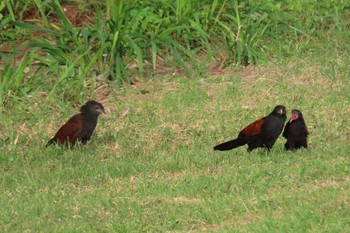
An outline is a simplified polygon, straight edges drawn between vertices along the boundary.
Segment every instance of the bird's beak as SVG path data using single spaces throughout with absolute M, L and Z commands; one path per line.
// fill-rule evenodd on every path
M 298 115 L 294 113 L 292 113 L 291 117 L 289 122 L 291 122 L 298 119 Z
M 104 110 L 105 109 L 100 109 L 96 110 L 99 114 L 106 114 Z
M 281 115 L 283 115 L 283 109 L 281 109 L 277 112 Z

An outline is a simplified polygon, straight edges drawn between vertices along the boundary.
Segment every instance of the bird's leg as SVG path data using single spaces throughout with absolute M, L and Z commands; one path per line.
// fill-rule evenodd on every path
M 301 147 L 303 147 L 307 149 L 307 143 L 306 139 L 304 140 L 302 140 L 299 144 L 298 146 Z
M 296 149 L 295 148 L 295 141 L 293 139 L 289 139 L 291 140 L 288 140 L 289 144 L 289 148 L 292 150 Z
M 255 141 L 251 141 L 248 143 L 248 147 L 247 151 L 250 152 L 259 147 L 260 147 L 261 143 L 261 141 L 259 140 L 253 140 Z
M 250 144 L 247 149 L 247 153 L 248 151 L 249 153 L 255 149 L 259 147 L 258 146 Z

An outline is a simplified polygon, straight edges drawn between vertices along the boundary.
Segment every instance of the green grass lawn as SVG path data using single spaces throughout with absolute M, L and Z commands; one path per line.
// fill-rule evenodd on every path
M 91 142 L 86 146 L 69 150 L 56 147 L 44 148 L 46 143 L 59 127 L 73 114 L 77 112 L 79 106 L 51 99 L 43 100 L 39 95 L 18 101 L 10 110 L 0 115 L 0 143 L 1 147 L 0 168 L 2 172 L 0 186 L 0 232 L 9 232 L 204 232 L 323 232 L 350 232 L 349 192 L 350 188 L 349 154 L 350 150 L 350 98 L 349 59 L 348 54 L 337 55 L 330 53 L 304 55 L 279 64 L 271 64 L 264 67 L 250 67 L 204 78 L 162 77 L 110 92 L 107 97 L 96 94 L 95 98 L 103 103 L 108 114 L 100 119 Z M 241 129 L 251 122 L 270 113 L 276 104 L 286 105 L 289 117 L 290 109 L 297 108 L 302 111 L 309 129 L 310 150 L 300 150 L 294 153 L 285 151 L 283 145 L 285 141 L 281 136 L 270 153 L 258 148 L 248 155 L 244 146 L 228 152 L 213 152 L 212 147 L 216 144 L 235 137 Z M 325 61 L 333 56 L 332 63 Z
M 274 1 L 136 1 L 60 1 L 23 1 L 0 3 L 0 141 L 0 232 L 270 232 L 350 232 L 350 142 L 350 55 L 349 4 L 345 1 L 287 1 L 279 5 Z M 270 153 L 261 148 L 247 154 L 246 146 L 225 152 L 213 152 L 213 146 L 236 137 L 241 130 L 250 123 L 270 113 L 277 104 L 285 105 L 289 116 L 292 109 L 296 108 L 302 111 L 309 130 L 309 148 L 290 153 L 284 150 L 285 139 L 280 137 Z M 108 115 L 100 117 L 95 133 L 87 146 L 66 149 L 56 146 L 44 147 L 58 128 L 77 112 L 81 104 L 87 101 L 88 97 L 102 102 Z

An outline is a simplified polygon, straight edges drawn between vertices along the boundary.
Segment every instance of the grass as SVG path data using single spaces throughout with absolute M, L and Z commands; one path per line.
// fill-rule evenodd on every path
M 8 27 L 12 17 L 24 17 L 27 12 L 6 2 L 10 15 L 0 9 L 3 30 L 0 36 L 0 87 L 1 94 L 0 129 L 0 167 L 2 174 L 0 181 L 0 232 L 233 232 L 350 232 L 349 192 L 350 188 L 349 154 L 350 150 L 350 82 L 349 33 L 346 15 L 347 3 L 334 4 L 330 1 L 310 2 L 314 7 L 305 7 L 303 1 L 295 1 L 281 6 L 269 0 L 264 4 L 251 0 L 238 6 L 235 1 L 214 1 L 201 5 L 199 1 L 171 1 L 161 16 L 159 7 L 150 11 L 142 5 L 132 9 L 126 2 L 116 1 L 96 10 L 96 17 L 101 17 L 91 26 L 70 26 L 54 1 L 55 7 L 47 8 L 46 2 L 35 1 L 43 13 L 43 20 L 34 25 L 23 24 L 20 20 Z M 271 112 L 276 104 L 286 105 L 288 112 L 295 107 L 302 111 L 309 129 L 309 150 L 300 150 L 294 153 L 285 151 L 283 145 L 285 141 L 281 136 L 270 153 L 260 148 L 248 154 L 245 147 L 226 152 L 212 152 L 212 146 L 236 136 L 241 129 L 251 122 Z M 108 115 L 101 117 L 90 144 L 69 150 L 53 146 L 45 149 L 46 143 L 56 131 L 88 99 L 96 99 L 104 104 Z M 160 73 L 154 71 L 135 81 L 135 85 L 120 85 L 109 73 L 108 68 L 117 69 L 119 61 L 120 74 L 124 79 L 139 77 L 137 70 L 157 69 Z M 28 42 L 30 31 L 25 27 L 43 30 L 30 52 L 14 43 L 14 37 Z M 114 18 L 106 27 L 104 15 L 113 17 L 113 7 L 128 9 L 123 18 Z M 128 50 L 122 60 L 116 61 L 116 54 L 103 52 L 111 47 Z M 50 22 L 45 10 L 56 11 L 60 23 Z M 128 27 L 140 32 L 154 32 L 153 37 L 144 37 L 145 33 L 129 34 Z M 95 6 L 79 1 L 80 8 L 88 12 Z M 244 62 L 256 59 L 257 65 L 237 66 L 237 61 Z M 193 76 L 186 75 L 186 69 L 178 67 L 187 65 Z M 90 35 L 94 36 L 94 47 L 90 47 Z M 261 53 L 267 59 L 259 64 Z M 217 55 L 221 58 L 212 60 L 206 58 Z M 133 16 L 137 24 L 128 23 Z M 115 22 L 125 22 L 125 28 Z M 148 6 L 152 1 L 141 1 Z M 104 31 L 98 30 L 101 25 L 105 26 Z M 197 12 L 198 4 L 204 9 Z M 151 23 L 158 22 L 159 29 Z M 67 30 L 59 30 L 65 24 Z
M 108 112 L 107 116 L 101 118 L 90 145 L 72 150 L 65 150 L 57 147 L 45 148 L 45 143 L 59 126 L 79 108 L 63 102 L 56 103 L 33 97 L 24 102 L 18 102 L 12 110 L 1 115 L 1 145 L 3 153 L 0 164 L 2 170 L 0 204 L 2 208 L 0 219 L 1 231 L 84 231 L 132 232 L 197 231 L 280 232 L 347 232 L 349 228 L 349 137 L 349 80 L 346 69 L 348 58 L 341 54 L 330 63 L 324 63 L 322 55 L 313 60 L 314 53 L 291 61 L 285 61 L 283 66 L 272 64 L 265 67 L 250 67 L 234 70 L 222 75 L 194 79 L 163 77 L 113 91 L 106 97 L 96 95 L 104 104 Z M 213 152 L 212 148 L 215 144 L 234 137 L 248 123 L 269 113 L 276 104 L 284 104 L 289 109 L 298 108 L 303 112 L 310 131 L 310 150 L 301 150 L 294 153 L 283 151 L 284 139 L 279 138 L 271 153 L 261 150 L 256 150 L 249 154 L 242 148 L 222 153 Z
M 267 63 L 272 57 L 279 59 L 307 50 L 310 41 L 332 30 L 347 31 L 349 2 L 343 1 L 336 4 L 332 0 L 318 1 L 288 1 L 284 5 L 272 0 L 262 2 L 254 0 L 243 2 L 234 0 L 214 1 L 195 0 L 191 1 L 173 1 L 169 0 L 155 1 L 132 1 L 128 0 L 104 1 L 99 0 L 93 1 L 78 0 L 74 1 L 31 1 L 23 0 L 19 1 L 7 0 L 0 6 L 0 27 L 2 31 L 0 38 L 0 70 L 0 101 L 3 108 L 8 104 L 7 93 L 12 92 L 22 97 L 34 91 L 43 91 L 64 100 L 79 100 L 88 83 L 92 90 L 99 86 L 98 81 L 110 81 L 119 86 L 132 83 L 135 78 L 140 79 L 164 72 L 164 68 L 181 69 L 190 78 L 207 72 L 205 63 L 212 62 L 221 63 L 220 67 L 253 65 Z M 14 75 L 13 81 L 8 79 L 9 73 Z M 24 53 L 27 60 L 21 59 Z M 22 68 L 27 68 L 24 73 Z

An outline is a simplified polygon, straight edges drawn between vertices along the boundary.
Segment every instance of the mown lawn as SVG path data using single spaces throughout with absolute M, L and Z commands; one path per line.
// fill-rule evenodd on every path
M 350 188 L 349 154 L 350 150 L 350 101 L 349 56 L 339 50 L 325 50 L 316 53 L 304 54 L 279 64 L 270 64 L 264 67 L 252 66 L 205 77 L 185 78 L 177 75 L 160 77 L 116 90 L 107 87 L 95 95 L 96 100 L 103 102 L 108 114 L 100 119 L 94 135 L 88 146 L 68 150 L 57 147 L 44 147 L 57 128 L 79 109 L 77 105 L 51 99 L 42 99 L 39 94 L 20 100 L 9 110 L 0 115 L 0 168 L 2 172 L 0 187 L 0 232 L 7 232 L 180 232 L 225 231 L 248 232 L 350 232 L 349 192 Z M 297 108 L 302 111 L 310 132 L 310 149 L 287 153 L 283 147 L 285 141 L 281 136 L 270 153 L 259 148 L 248 155 L 245 147 L 226 152 L 213 152 L 212 148 L 215 144 L 235 137 L 242 128 L 251 122 L 270 113 L 276 104 L 285 104 L 289 115 L 291 109 Z
M 350 172 L 349 168 L 350 140 L 350 27 L 347 1 L 285 1 L 283 5 L 275 1 L 136 1 L 45 1 L 22 1 L 6 1 L 0 5 L 0 178 L 0 232 L 300 232 L 350 232 Z M 280 137 L 270 153 L 260 148 L 249 154 L 244 147 L 225 152 L 214 152 L 212 146 L 235 137 L 249 123 L 270 113 L 277 104 L 285 105 L 289 115 L 293 107 L 302 110 L 310 133 L 308 150 L 286 152 L 283 146 L 285 139 Z M 45 148 L 46 143 L 69 117 L 76 113 L 87 97 L 102 102 L 107 112 L 106 116 L 101 117 L 91 141 L 87 146 L 66 149 L 55 146 Z

